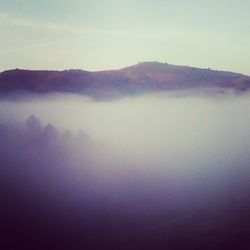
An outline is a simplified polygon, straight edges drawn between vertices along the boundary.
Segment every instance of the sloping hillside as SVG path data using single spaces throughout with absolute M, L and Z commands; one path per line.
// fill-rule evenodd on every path
M 132 95 L 144 93 L 151 91 L 176 90 L 181 90 L 198 88 L 201 89 L 215 88 L 228 89 L 239 92 L 245 91 L 250 88 L 250 77 L 237 73 L 197 68 L 185 66 L 180 66 L 163 63 L 153 62 L 143 62 L 135 65 L 118 70 L 114 70 L 93 72 L 78 70 L 50 71 L 42 71 L 22 70 L 18 69 L 5 71 L 0 74 L 0 92 L 3 97 L 6 94 L 25 92 L 39 93 L 62 92 L 78 93 L 90 96 L 96 98 L 118 98 L 125 95 Z

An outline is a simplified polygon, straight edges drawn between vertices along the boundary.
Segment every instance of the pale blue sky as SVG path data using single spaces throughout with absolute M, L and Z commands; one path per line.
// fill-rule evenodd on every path
M 54 0 L 37 1 L 33 0 L 0 0 L 0 71 L 13 68 L 48 69 L 57 69 L 80 68 L 90 70 L 98 70 L 123 67 L 142 61 L 149 61 L 154 60 L 176 64 L 188 65 L 241 72 L 250 75 L 250 0 L 212 0 L 208 1 L 196 0 L 177 0 L 173 1 L 165 0 Z

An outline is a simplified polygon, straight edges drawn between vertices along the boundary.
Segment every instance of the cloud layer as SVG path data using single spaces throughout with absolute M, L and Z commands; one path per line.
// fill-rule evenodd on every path
M 248 244 L 247 238 L 250 202 L 248 193 L 250 173 L 249 169 L 250 103 L 249 96 L 193 96 L 177 93 L 176 95 L 158 94 L 124 99 L 111 102 L 97 102 L 77 96 L 49 96 L 45 98 L 14 101 L 1 101 L 0 151 L 1 191 L 2 203 L 1 212 L 4 216 L 4 221 L 6 238 L 15 240 L 6 241 L 11 249 L 12 244 L 21 246 L 29 243 L 33 246 L 49 247 L 53 244 L 68 249 L 74 245 L 74 249 L 85 247 L 108 249 L 144 249 L 155 246 L 160 250 L 167 247 L 192 249 L 193 243 L 197 249 L 201 246 L 216 249 L 226 248 L 230 245 L 243 247 Z M 240 234 L 241 241 L 237 240 Z

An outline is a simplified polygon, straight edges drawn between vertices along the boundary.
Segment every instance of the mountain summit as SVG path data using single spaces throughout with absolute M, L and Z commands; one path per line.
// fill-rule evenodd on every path
M 242 92 L 250 89 L 250 77 L 242 74 L 230 72 L 184 66 L 173 65 L 165 63 L 153 62 L 140 62 L 138 64 L 117 70 L 98 71 L 94 72 L 79 70 L 49 71 L 37 70 L 24 70 L 18 69 L 5 71 L 0 74 L 0 92 L 1 96 L 5 96 L 6 94 L 27 92 L 36 93 L 66 92 L 73 93 L 77 93 L 97 98 L 118 98 L 122 96 L 140 94 L 155 91 L 184 90 L 197 89 L 205 90 L 218 88 L 219 89 L 232 90 L 238 92 Z

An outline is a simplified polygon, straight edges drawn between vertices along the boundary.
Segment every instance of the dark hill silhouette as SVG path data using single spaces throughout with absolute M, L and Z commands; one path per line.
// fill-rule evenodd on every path
M 156 62 L 144 62 L 118 70 L 99 71 L 94 72 L 79 70 L 49 71 L 35 70 L 24 70 L 18 69 L 5 71 L 0 74 L 0 92 L 2 96 L 7 94 L 19 92 L 45 93 L 58 92 L 80 93 L 91 97 L 104 99 L 107 98 L 118 98 L 125 95 L 133 95 L 145 93 L 151 91 L 180 90 L 195 89 L 193 88 L 206 89 L 215 88 L 224 89 L 228 89 L 239 92 L 245 91 L 250 88 L 250 77 L 242 74 L 230 72 L 184 66 L 180 66 Z

